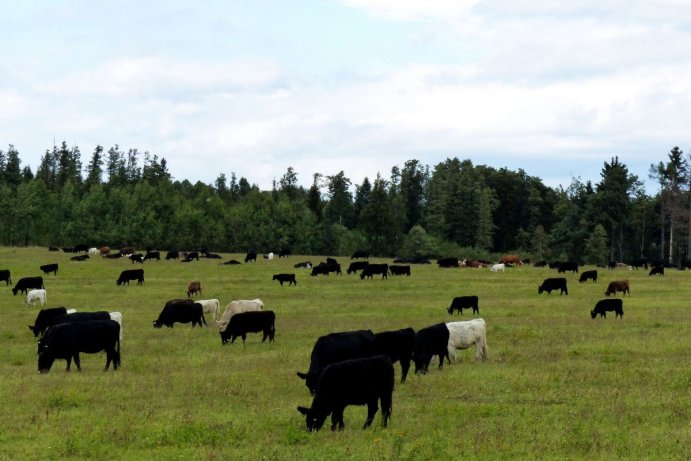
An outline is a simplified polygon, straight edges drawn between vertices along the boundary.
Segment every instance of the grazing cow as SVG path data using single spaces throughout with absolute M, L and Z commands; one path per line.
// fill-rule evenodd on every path
M 306 385 L 313 396 L 316 392 L 319 380 L 324 370 L 328 365 L 345 360 L 373 356 L 376 352 L 376 340 L 375 336 L 371 330 L 360 330 L 358 331 L 338 332 L 325 335 L 318 338 L 312 350 L 311 354 L 310 365 L 307 373 L 298 372 L 297 376 L 304 380 Z
M 591 318 L 595 319 L 598 314 L 602 317 L 606 319 L 606 312 L 611 311 L 615 311 L 615 318 L 619 317 L 623 318 L 623 300 L 619 299 L 604 299 L 597 302 L 594 308 L 591 312 Z
M 323 425 L 327 417 L 331 415 L 331 430 L 344 429 L 344 408 L 349 405 L 367 405 L 368 409 L 367 416 L 363 429 L 370 426 L 378 410 L 378 402 L 382 408 L 382 425 L 386 427 L 391 416 L 392 410 L 392 397 L 394 386 L 394 369 L 391 360 L 385 354 L 372 357 L 355 359 L 343 361 L 329 365 L 324 371 L 319 382 L 319 386 L 314 397 L 310 408 L 298 406 L 298 411 L 306 417 L 306 427 L 308 431 L 318 431 Z
M 499 263 L 504 264 L 512 264 L 518 266 L 522 265 L 522 261 L 520 257 L 517 255 L 504 255 L 500 258 Z M 529 264 L 529 259 L 528 262 Z
M 456 359 L 456 350 L 469 348 L 474 345 L 475 347 L 475 359 L 485 361 L 488 356 L 486 337 L 486 324 L 483 318 L 478 318 L 468 321 L 449 322 L 446 325 L 449 331 L 448 351 L 451 358 Z
M 223 265 L 241 265 L 241 262 L 238 261 L 234 259 L 233 259 L 226 261 L 220 264 Z
M 375 334 L 376 347 L 376 354 L 382 354 L 388 356 L 393 363 L 400 361 L 402 372 L 401 379 L 401 383 L 405 382 L 410 366 L 413 354 L 415 338 L 415 331 L 411 328 L 399 329 L 401 330 L 380 332 Z
M 294 268 L 312 268 L 312 264 L 310 261 L 307 261 L 303 262 L 295 263 Z
M 57 275 L 58 268 L 58 264 L 57 263 L 53 263 L 51 264 L 42 265 L 41 264 L 40 269 L 44 274 L 54 273 L 54 275 Z
M 5 280 L 7 286 L 12 283 L 10 270 L 4 269 L 6 270 L 0 270 L 0 282 Z
M 295 274 L 281 273 L 283 274 L 274 274 L 272 280 L 278 280 L 282 287 L 284 282 L 288 282 L 290 287 L 291 283 L 292 284 L 296 286 L 297 284 Z
M 160 252 L 158 251 L 150 251 L 145 254 L 143 258 L 144 262 L 146 260 L 154 260 L 160 261 Z
M 188 297 L 189 298 L 196 294 L 201 295 L 202 295 L 202 287 L 200 282 L 198 281 L 193 281 L 189 283 L 186 293 Z
M 179 299 L 168 301 L 159 315 L 158 319 L 153 322 L 154 328 L 160 328 L 164 325 L 172 329 L 175 323 L 192 323 L 193 329 L 197 323 L 201 327 L 203 323 L 206 327 L 206 323 L 202 305 L 191 300 Z
M 358 271 L 362 270 L 369 265 L 369 261 L 356 261 L 350 263 L 348 268 L 346 272 L 349 275 L 353 273 L 357 273 Z
M 22 292 L 22 294 L 26 294 L 29 289 L 43 289 L 45 288 L 42 277 L 25 277 L 20 279 L 17 283 L 12 289 L 13 294 L 15 297 L 18 292 Z
M 246 263 L 252 261 L 256 262 L 257 256 L 257 255 L 256 251 L 252 250 L 250 250 L 247 254 L 244 261 Z
M 366 277 L 371 279 L 374 275 L 379 274 L 383 275 L 381 279 L 388 279 L 388 272 L 389 268 L 388 264 L 370 264 L 365 267 L 362 271 L 360 275 L 361 280 L 364 280 Z
M 144 281 L 144 269 L 133 269 L 131 270 L 125 270 L 121 272 L 119 277 L 116 281 L 116 284 L 119 286 L 126 282 L 129 285 L 130 280 L 137 280 L 137 285 L 142 285 Z
M 117 252 L 118 253 L 114 253 L 106 254 L 105 257 L 109 259 L 117 259 L 122 257 L 123 256 L 121 253 Z
M 450 362 L 448 348 L 450 334 L 446 323 L 440 323 L 421 329 L 416 333 L 413 357 L 415 365 L 415 374 L 427 374 L 430 362 L 435 355 L 439 357 L 439 368 L 443 367 L 444 357 Z
M 262 342 L 265 342 L 268 336 L 270 342 L 274 341 L 275 331 L 275 312 L 268 310 L 266 311 L 259 311 L 238 313 L 231 318 L 227 327 L 224 331 L 219 332 L 223 346 L 229 342 L 232 344 L 237 337 L 241 337 L 244 345 L 247 333 L 254 333 L 263 332 Z
M 273 260 L 274 256 L 274 254 L 275 253 L 271 252 L 267 254 L 265 254 L 264 253 L 263 258 L 269 260 Z
M 453 298 L 452 302 L 447 311 L 449 314 L 453 314 L 453 311 L 456 310 L 462 315 L 462 310 L 465 309 L 472 308 L 472 314 L 479 313 L 478 300 L 478 296 L 472 296 L 465 296 L 457 297 Z
M 78 370 L 81 371 L 79 352 L 94 353 L 105 351 L 107 356 L 105 370 L 108 370 L 111 362 L 115 371 L 120 365 L 120 325 L 115 321 L 109 319 L 72 323 L 57 324 L 48 329 L 45 335 L 38 341 L 38 372 L 45 373 L 49 371 L 55 359 L 65 359 L 67 363 L 66 371 L 70 371 L 71 362 L 73 358 Z
M 545 290 L 549 295 L 554 290 L 560 289 L 560 295 L 564 294 L 568 296 L 567 283 L 566 278 L 546 278 L 538 288 L 538 294 L 542 294 Z
M 231 318 L 238 313 L 247 312 L 259 311 L 263 309 L 264 305 L 263 301 L 260 299 L 256 299 L 252 300 L 237 300 L 233 301 L 227 305 L 221 318 L 216 322 L 220 332 L 226 329 Z
M 175 260 L 179 259 L 179 252 L 177 251 L 168 251 L 165 258 L 166 260 L 175 259 Z
M 391 265 L 390 267 L 389 265 L 389 270 L 392 276 L 396 276 L 403 275 L 410 276 L 411 272 L 410 265 Z
M 144 255 L 143 255 L 140 253 L 137 253 L 129 255 L 129 258 L 133 264 L 136 262 L 143 264 L 144 260 Z
M 610 282 L 606 291 L 604 295 L 608 296 L 611 294 L 615 294 L 615 296 L 617 292 L 622 292 L 623 296 L 630 293 L 630 286 L 628 280 L 621 281 L 616 281 Z
M 564 273 L 568 271 L 570 271 L 574 273 L 578 273 L 579 269 L 578 262 L 574 261 L 569 261 L 565 262 L 560 262 L 557 267 L 558 273 Z
M 328 276 L 331 272 L 335 272 L 339 275 L 342 274 L 340 264 L 337 263 L 321 262 L 317 266 L 313 266 L 312 269 L 311 276 L 314 276 L 322 274 Z
M 664 276 L 664 266 L 654 266 L 656 267 L 652 267 L 649 273 L 649 276 L 655 275 L 659 275 Z
M 99 248 L 99 253 L 101 256 L 105 256 L 110 254 L 111 250 L 111 248 L 107 246 L 104 246 Z
M 369 253 L 365 251 L 361 250 L 357 250 L 352 254 L 351 259 L 356 259 L 360 258 L 367 259 L 369 258 Z
M 505 270 L 505 264 L 501 263 L 502 264 L 494 264 L 490 269 L 491 272 L 504 272 Z
M 458 268 L 459 266 L 459 262 L 458 258 L 455 258 L 450 257 L 446 258 L 442 258 L 437 260 L 437 263 L 440 268 Z
M 579 278 L 579 283 L 582 283 L 591 280 L 596 283 L 598 275 L 597 270 L 588 270 L 590 271 L 586 271 L 582 272 Z
M 28 307 L 33 307 L 35 302 L 40 302 L 41 306 L 46 306 L 46 300 L 47 294 L 45 289 L 35 289 L 28 291 L 27 296 L 26 303 Z
M 211 314 L 213 319 L 216 320 L 220 309 L 220 303 L 218 299 L 210 299 L 206 300 L 202 300 L 196 301 L 202 305 L 204 315 L 205 314 Z
M 85 261 L 89 259 L 89 255 L 87 254 L 83 254 L 85 255 L 80 255 L 71 257 L 70 260 L 73 261 Z
M 41 309 L 38 314 L 36 318 L 33 326 L 31 325 L 28 326 L 33 333 L 35 337 L 44 332 L 52 322 L 56 318 L 63 315 L 67 314 L 67 308 L 63 307 L 55 307 L 53 308 Z

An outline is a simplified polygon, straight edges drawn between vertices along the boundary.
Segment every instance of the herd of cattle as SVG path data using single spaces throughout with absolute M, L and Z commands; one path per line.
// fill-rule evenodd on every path
M 456 357 L 456 350 L 474 347 L 476 360 L 487 360 L 486 322 L 481 317 L 470 320 L 439 323 L 415 331 L 412 327 L 375 333 L 369 330 L 338 332 L 319 337 L 313 347 L 307 372 L 296 373 L 305 383 L 313 397 L 310 408 L 299 406 L 297 410 L 305 416 L 307 430 L 319 430 L 331 414 L 331 429 L 344 428 L 343 413 L 347 405 L 367 405 L 368 412 L 364 427 L 370 426 L 380 404 L 385 427 L 391 415 L 394 384 L 394 364 L 399 361 L 401 368 L 401 384 L 406 381 L 411 362 L 415 365 L 415 374 L 426 374 L 433 358 L 437 356 L 439 369 Z M 38 340 L 38 370 L 43 373 L 49 371 L 55 359 L 66 359 L 68 372 L 73 360 L 80 371 L 79 353 L 106 352 L 106 370 L 113 364 L 114 370 L 120 366 L 120 344 L 123 339 L 122 314 L 118 312 L 80 312 L 62 307 L 42 308 L 30 329 Z M 175 323 L 191 323 L 192 327 L 207 325 L 205 314 L 210 315 L 217 325 L 222 345 L 231 344 L 239 337 L 244 341 L 249 333 L 262 333 L 262 342 L 275 340 L 275 311 L 265 310 L 262 299 L 231 301 L 219 317 L 220 303 L 218 299 L 195 300 L 191 297 L 203 295 L 200 281 L 192 281 L 187 288 L 187 299 L 174 299 L 167 302 L 152 326 L 172 328 Z M 369 263 L 365 252 L 358 252 L 350 259 L 366 259 L 352 262 L 346 271 L 348 275 L 360 273 L 361 280 L 380 274 L 382 280 L 391 275 L 411 275 L 411 264 L 430 264 L 429 260 L 419 259 L 395 260 L 393 265 Z M 47 305 L 47 295 L 42 276 L 20 278 L 12 288 L 13 294 L 27 294 L 26 305 Z M 459 267 L 477 268 L 489 267 L 492 272 L 504 272 L 506 268 L 526 263 L 514 255 L 507 255 L 495 264 L 444 257 L 436 262 L 440 268 Z M 113 254 L 108 247 L 86 249 L 88 254 L 79 256 L 126 257 L 142 265 L 145 260 L 160 260 L 160 252 L 148 251 L 143 255 L 128 249 Z M 311 269 L 312 276 L 342 273 L 340 264 L 332 257 L 314 266 L 309 260 L 295 264 L 294 268 Z M 613 311 L 616 317 L 623 317 L 623 303 L 620 298 L 599 300 L 590 312 L 592 319 Z M 473 295 L 454 297 L 446 311 L 450 314 L 468 309 L 479 316 L 479 297 Z M 568 296 L 567 277 L 546 278 L 538 287 L 538 293 L 557 291 Z M 144 283 L 144 268 L 123 270 L 115 283 L 119 286 L 135 280 L 139 286 Z M 610 282 L 604 295 L 630 294 L 629 280 Z M 183 263 L 199 259 L 200 254 L 209 259 L 221 259 L 216 254 L 205 252 L 183 252 Z M 281 273 L 272 275 L 279 283 L 298 286 L 295 273 Z M 549 266 L 561 272 L 578 272 L 578 263 L 568 262 Z M 597 269 L 580 273 L 579 283 L 596 282 L 598 277 Z M 42 273 L 58 275 L 58 263 L 39 266 Z M 10 270 L 0 270 L 0 280 L 12 285 Z M 664 267 L 655 266 L 649 275 L 664 275 Z M 245 263 L 257 260 L 257 254 L 250 251 L 245 259 Z M 180 259 L 179 252 L 168 252 L 165 259 Z M 263 258 L 273 259 L 273 252 Z

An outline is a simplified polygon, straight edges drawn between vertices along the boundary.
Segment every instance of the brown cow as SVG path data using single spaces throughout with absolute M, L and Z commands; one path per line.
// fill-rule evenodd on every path
M 481 262 L 477 260 L 469 260 L 465 259 L 460 263 L 461 267 L 476 268 L 483 268 L 487 266 Z
M 622 281 L 614 281 L 609 284 L 605 294 L 607 297 L 611 294 L 615 294 L 620 291 L 625 295 L 628 293 L 630 296 L 630 289 L 628 280 L 624 280 Z
M 99 253 L 102 257 L 103 256 L 110 254 L 111 250 L 111 248 L 107 246 L 102 246 L 104 247 L 99 248 Z
M 192 296 L 193 295 L 197 294 L 201 295 L 202 294 L 202 290 L 201 283 L 198 281 L 194 281 L 189 283 L 187 291 L 188 298 Z
M 512 264 L 518 266 L 522 264 L 521 258 L 517 255 L 505 255 L 500 258 L 499 263 L 502 264 Z

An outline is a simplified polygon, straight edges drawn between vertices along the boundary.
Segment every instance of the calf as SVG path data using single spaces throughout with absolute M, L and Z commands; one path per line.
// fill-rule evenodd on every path
M 344 429 L 344 420 L 343 416 L 345 407 L 349 405 L 367 405 L 368 413 L 363 429 L 370 426 L 378 410 L 378 402 L 382 409 L 382 424 L 386 428 L 392 412 L 392 395 L 394 387 L 394 372 L 393 365 L 389 357 L 384 355 L 378 355 L 372 357 L 347 360 L 332 364 L 326 367 L 321 377 L 310 408 L 299 406 L 298 411 L 306 417 L 306 427 L 308 431 L 318 431 L 323 425 L 327 417 L 331 414 L 331 430 Z
M 485 361 L 488 355 L 486 336 L 486 324 L 483 318 L 479 318 L 468 321 L 460 322 L 450 322 L 446 324 L 449 331 L 448 353 L 455 361 L 457 349 L 466 349 L 475 346 L 475 359 Z
M 347 272 L 348 275 L 355 273 L 362 270 L 368 266 L 370 262 L 364 261 L 354 261 L 356 262 L 351 262 L 346 272 Z
M 381 279 L 388 279 L 388 272 L 389 268 L 388 264 L 368 264 L 362 271 L 360 275 L 361 280 L 364 280 L 366 278 L 372 278 L 374 275 L 379 274 L 383 275 Z
M 439 368 L 443 367 L 444 357 L 450 362 L 448 348 L 450 334 L 446 323 L 440 323 L 421 329 L 416 333 L 415 340 L 413 358 L 415 365 L 415 374 L 426 374 L 430 363 L 434 355 L 439 356 Z
M 0 270 L 0 281 L 5 281 L 7 286 L 12 283 L 10 270 Z
M 19 292 L 26 294 L 29 289 L 43 289 L 45 288 L 42 277 L 25 277 L 20 279 L 17 283 L 12 289 L 13 295 L 15 295 Z
M 595 319 L 598 314 L 602 317 L 606 319 L 606 312 L 611 311 L 615 311 L 615 318 L 619 317 L 623 318 L 623 301 L 620 299 L 604 299 L 597 302 L 594 308 L 591 312 L 591 318 Z
M 469 296 L 455 297 L 447 310 L 448 314 L 453 314 L 453 311 L 456 310 L 462 315 L 462 310 L 465 309 L 472 308 L 472 314 L 479 313 L 478 300 L 478 296 L 474 296 Z
M 217 322 L 217 325 L 220 331 L 225 331 L 230 320 L 236 314 L 244 312 L 259 311 L 263 309 L 264 305 L 261 299 L 255 299 L 253 300 L 237 300 L 233 301 L 227 305 L 221 317 Z
M 265 342 L 268 336 L 270 342 L 274 341 L 275 331 L 275 313 L 269 310 L 265 311 L 245 312 L 234 315 L 230 320 L 227 327 L 224 331 L 219 332 L 223 346 L 229 342 L 233 343 L 237 337 L 241 337 L 244 345 L 247 333 L 252 333 L 263 332 L 262 342 Z
M 655 275 L 659 275 L 664 276 L 664 266 L 654 266 L 656 267 L 652 267 L 649 273 L 649 276 Z
M 388 356 L 393 363 L 400 361 L 402 372 L 401 379 L 401 383 L 405 382 L 410 366 L 413 354 L 415 338 L 415 331 L 411 328 L 399 329 L 401 330 L 380 332 L 375 334 L 375 349 L 377 354 L 382 354 Z
M 142 285 L 144 281 L 144 269 L 134 269 L 130 270 L 126 270 L 122 271 L 119 277 L 116 281 L 117 287 L 125 283 L 129 284 L 130 280 L 137 280 L 137 285 Z
M 193 296 L 197 294 L 202 295 L 202 287 L 200 282 L 198 281 L 193 281 L 189 283 L 186 293 L 188 297 L 188 298 Z
M 164 325 L 170 328 L 173 328 L 174 323 L 192 323 L 193 329 L 198 323 L 201 328 L 202 324 L 206 325 L 202 305 L 191 300 L 185 300 L 177 299 L 168 301 L 159 315 L 158 319 L 153 322 L 154 328 L 160 328 Z
M 220 304 L 218 299 L 210 299 L 206 300 L 202 300 L 196 301 L 202 305 L 204 315 L 205 314 L 210 314 L 215 321 L 217 319 L 220 308 Z
M 296 286 L 297 284 L 295 274 L 281 273 L 283 274 L 274 274 L 272 280 L 278 280 L 282 287 L 284 282 L 288 282 L 290 287 L 291 283 L 292 284 Z
M 545 290 L 549 295 L 554 290 L 560 290 L 560 295 L 564 294 L 568 296 L 567 283 L 566 278 L 546 278 L 543 282 L 538 288 L 538 294 L 542 294 Z
M 490 269 L 491 272 L 504 272 L 505 270 L 505 264 L 503 263 L 499 263 L 501 264 L 494 264 Z
M 597 276 L 598 276 L 597 270 L 592 270 L 588 271 L 585 271 L 581 273 L 579 279 L 579 283 L 582 283 L 588 281 L 586 280 L 591 280 L 594 282 L 598 281 L 597 280 Z
M 389 270 L 392 276 L 397 276 L 401 275 L 410 276 L 411 272 L 410 265 L 391 265 L 390 267 L 389 265 Z
M 45 373 L 49 371 L 55 359 L 65 359 L 67 363 L 66 371 L 70 371 L 71 362 L 73 358 L 78 370 L 81 371 L 79 352 L 94 353 L 105 351 L 107 356 L 105 370 L 109 369 L 111 361 L 115 371 L 120 365 L 120 325 L 112 320 L 98 320 L 84 322 L 60 324 L 52 326 L 38 342 L 38 372 Z
M 615 294 L 615 296 L 617 292 L 622 292 L 623 296 L 630 293 L 630 288 L 628 279 L 621 281 L 614 281 L 609 284 L 605 294 L 607 297 L 611 294 Z
M 52 272 L 55 275 L 57 275 L 58 268 L 58 264 L 56 263 L 51 263 L 53 264 L 48 264 L 40 266 L 40 269 L 44 274 L 48 274 Z
M 47 294 L 45 289 L 36 289 L 28 291 L 27 296 L 26 302 L 27 306 L 32 307 L 35 302 L 40 302 L 41 306 L 46 306 L 46 298 Z

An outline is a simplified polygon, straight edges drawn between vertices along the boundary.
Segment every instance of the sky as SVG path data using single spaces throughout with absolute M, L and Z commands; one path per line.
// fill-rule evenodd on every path
M 603 165 L 616 156 L 652 190 L 648 167 L 664 160 L 675 145 L 691 153 L 691 3 L 687 0 L 582 0 L 571 2 L 547 0 L 343 0 L 240 1 L 120 0 L 111 2 L 72 0 L 30 1 L 0 0 L 0 150 L 14 144 L 23 163 L 35 170 L 46 150 L 63 141 L 79 147 L 85 166 L 96 146 L 131 148 L 166 158 L 172 177 L 211 184 L 222 173 L 242 177 L 266 190 L 292 166 L 301 185 L 309 187 L 316 172 L 328 177 L 342 172 L 356 185 L 379 174 L 388 179 L 392 168 L 414 158 L 431 167 L 449 158 L 470 159 L 475 164 L 523 171 L 553 187 L 567 187 L 573 178 L 598 182 Z

